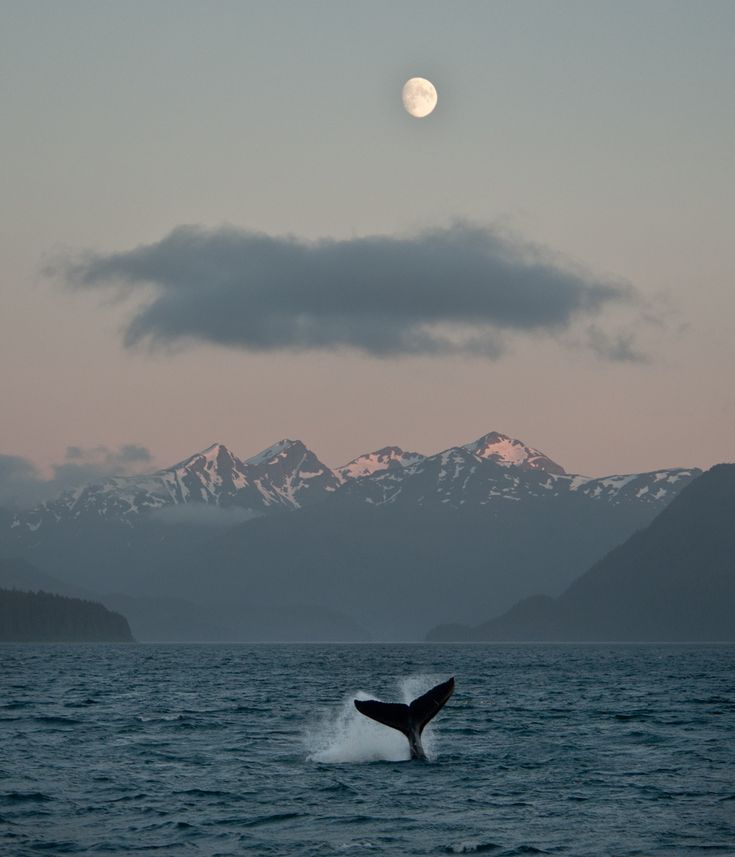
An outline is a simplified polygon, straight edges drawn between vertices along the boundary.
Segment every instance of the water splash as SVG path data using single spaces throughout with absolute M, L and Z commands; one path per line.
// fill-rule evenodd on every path
M 346 696 L 337 711 L 325 711 L 320 721 L 306 731 L 305 740 L 308 760 L 328 764 L 386 761 L 397 762 L 410 760 L 410 752 L 407 739 L 398 731 L 380 724 L 359 713 L 354 706 L 354 699 L 381 699 L 375 694 L 359 690 Z M 391 696 L 391 701 L 400 700 L 407 704 L 437 683 L 436 676 L 414 675 L 401 678 L 398 682 L 398 692 Z M 424 730 L 422 742 L 428 758 L 434 758 L 434 741 L 433 723 Z

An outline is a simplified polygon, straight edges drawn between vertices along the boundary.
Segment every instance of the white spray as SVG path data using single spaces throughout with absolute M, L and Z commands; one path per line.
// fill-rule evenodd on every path
M 382 725 L 359 713 L 354 706 L 354 699 L 379 699 L 374 695 L 360 690 L 346 696 L 338 711 L 326 711 L 319 722 L 307 730 L 305 740 L 308 760 L 327 764 L 372 762 L 377 761 L 407 761 L 411 758 L 407 738 L 396 730 Z M 402 678 L 398 683 L 398 693 L 391 701 L 402 701 L 408 704 L 436 683 L 435 676 L 416 675 Z M 428 758 L 433 758 L 434 740 L 431 724 L 423 731 L 422 742 Z

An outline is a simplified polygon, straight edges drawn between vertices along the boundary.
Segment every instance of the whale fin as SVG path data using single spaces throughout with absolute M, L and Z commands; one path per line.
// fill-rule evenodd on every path
M 356 709 L 366 716 L 382 724 L 398 730 L 408 737 L 410 726 L 410 709 L 408 705 L 395 703 L 385 703 L 374 700 L 356 700 L 354 702 Z
M 420 735 L 424 728 L 441 709 L 453 693 L 455 684 L 454 676 L 447 681 L 436 686 L 415 700 L 409 705 L 394 703 L 385 703 L 374 700 L 354 700 L 354 704 L 358 711 L 366 716 L 401 732 L 408 737 L 415 730 Z
M 441 709 L 452 695 L 455 685 L 455 680 L 453 676 L 447 681 L 435 686 L 426 693 L 414 700 L 409 706 L 411 717 L 420 735 L 426 726 Z

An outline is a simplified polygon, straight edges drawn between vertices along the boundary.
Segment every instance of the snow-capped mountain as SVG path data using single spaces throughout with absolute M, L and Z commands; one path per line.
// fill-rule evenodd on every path
M 452 508 L 483 506 L 500 501 L 520 501 L 531 498 L 546 499 L 575 495 L 594 501 L 613 504 L 627 503 L 663 506 L 700 472 L 697 468 L 676 468 L 640 474 L 619 475 L 597 478 L 569 474 L 544 454 L 508 436 L 493 432 L 471 443 L 448 449 L 432 456 L 417 458 L 401 467 L 375 469 L 369 479 L 363 478 L 344 488 L 345 492 L 372 505 L 409 504 L 424 506 L 440 504 Z
M 322 500 L 337 490 L 340 484 L 340 478 L 300 441 L 283 440 L 245 462 L 249 479 L 261 497 L 265 507 L 280 507 L 286 509 L 296 509 Z
M 131 524 L 152 512 L 176 506 L 199 503 L 244 509 L 255 515 L 294 510 L 319 503 L 340 492 L 352 500 L 374 505 L 413 504 L 418 506 L 439 505 L 458 509 L 532 498 L 548 499 L 573 494 L 596 502 L 644 504 L 662 506 L 700 472 L 695 469 L 673 469 L 640 474 L 592 478 L 569 474 L 542 452 L 504 434 L 492 431 L 475 441 L 428 456 L 391 446 L 360 456 L 333 471 L 299 440 L 284 439 L 251 458 L 241 459 L 220 442 L 170 467 L 145 476 L 113 477 L 68 491 L 30 511 L 16 515 L 10 528 L 33 533 L 45 524 L 94 519 Z
M 526 498 L 550 498 L 576 494 L 594 501 L 614 504 L 627 503 L 663 506 L 701 471 L 679 468 L 640 474 L 594 478 L 512 468 L 494 461 L 479 459 L 462 447 L 455 447 L 425 459 L 400 471 L 390 470 L 377 473 L 369 480 L 361 480 L 348 488 L 351 494 L 377 505 L 396 503 L 422 505 L 442 504 L 455 508 L 478 505 L 483 506 L 499 501 L 520 501 Z
M 284 439 L 243 462 L 222 444 L 216 444 L 167 470 L 160 471 L 157 475 L 168 485 L 177 489 L 170 494 L 174 502 L 205 502 L 223 506 L 234 505 L 258 512 L 282 509 L 295 509 L 320 499 L 337 489 L 339 482 L 332 471 L 317 458 L 301 441 Z
M 299 441 L 283 440 L 244 462 L 220 442 L 168 468 L 144 476 L 114 477 L 62 493 L 58 498 L 42 504 L 32 511 L 16 515 L 10 526 L 35 531 L 45 523 L 94 518 L 132 523 L 142 515 L 169 507 L 194 503 L 204 503 L 223 507 L 236 506 L 257 514 L 294 509 L 322 499 L 340 486 L 340 479 Z

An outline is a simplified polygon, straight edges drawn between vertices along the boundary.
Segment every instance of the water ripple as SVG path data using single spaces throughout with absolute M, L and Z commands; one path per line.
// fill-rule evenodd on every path
M 495 857 L 556 853 L 565 857 L 688 857 L 700 853 L 732 855 L 735 838 L 735 646 L 461 646 L 373 645 L 3 646 L 0 661 L 0 855 L 64 854 L 189 856 L 374 854 L 388 855 L 487 854 Z M 430 763 L 409 763 L 405 738 L 358 715 L 351 701 L 359 691 L 386 699 L 410 698 L 450 673 L 457 676 L 457 693 L 424 735 Z

